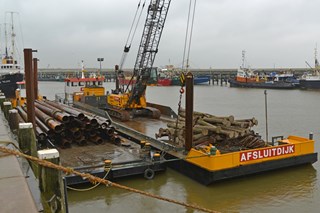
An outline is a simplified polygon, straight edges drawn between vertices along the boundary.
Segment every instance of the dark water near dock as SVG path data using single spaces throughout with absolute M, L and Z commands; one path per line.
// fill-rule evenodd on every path
M 204 186 L 170 169 L 163 173 L 157 174 L 153 180 L 147 181 L 141 176 L 117 181 L 121 184 L 166 197 L 189 203 L 193 203 L 203 207 L 223 212 L 319 212 L 320 200 L 320 163 L 318 162 L 310 166 L 304 166 L 265 173 L 216 183 L 209 186 Z M 314 132 L 315 148 L 318 153 L 320 149 L 320 91 L 290 90 L 268 90 L 268 105 L 269 141 L 272 136 L 285 135 L 283 136 L 294 135 L 308 137 L 309 132 Z M 195 110 L 217 115 L 234 115 L 236 119 L 256 117 L 260 124 L 254 129 L 265 138 L 265 98 L 263 89 L 253 89 L 231 88 L 224 86 L 202 85 L 204 86 L 195 86 Z M 80 192 L 68 191 L 69 205 L 70 212 L 189 212 L 197 212 L 172 204 L 114 188 L 101 186 L 87 192 Z M 179 87 L 147 87 L 147 101 L 169 106 L 176 111 L 178 107 Z M 42 95 L 46 95 L 50 100 L 54 99 L 54 93 L 64 93 L 64 82 L 39 82 L 39 88 Z M 114 87 L 114 82 L 106 83 L 106 89 L 109 90 Z

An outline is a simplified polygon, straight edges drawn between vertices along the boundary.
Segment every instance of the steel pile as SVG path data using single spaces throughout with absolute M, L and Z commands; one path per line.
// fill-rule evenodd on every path
M 193 146 L 196 148 L 206 145 L 211 144 L 215 146 L 223 153 L 248 149 L 266 147 L 266 142 L 262 140 L 260 136 L 259 136 L 250 128 L 258 124 L 258 122 L 255 118 L 247 119 L 235 120 L 234 116 L 231 115 L 222 117 L 200 112 L 193 112 Z M 158 133 L 155 134 L 156 138 L 168 137 L 168 142 L 173 143 L 180 147 L 184 147 L 185 143 L 185 110 L 181 109 L 178 114 L 179 115 L 177 121 L 167 123 L 167 128 L 160 128 Z
M 57 146 L 63 148 L 68 148 L 75 143 L 79 146 L 84 146 L 91 143 L 94 144 L 101 144 L 107 141 L 117 144 L 121 144 L 121 140 L 111 123 L 111 121 L 105 118 L 71 107 L 67 105 L 46 100 L 36 100 L 35 105 L 36 124 L 35 131 L 40 146 L 48 146 L 48 143 L 53 146 Z M 25 122 L 27 121 L 27 106 L 18 106 L 17 109 L 20 116 L 20 121 Z

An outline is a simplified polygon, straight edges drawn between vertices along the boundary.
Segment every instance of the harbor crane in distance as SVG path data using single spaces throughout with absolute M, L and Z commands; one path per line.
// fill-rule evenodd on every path
M 147 106 L 146 95 L 146 90 L 148 82 L 151 76 L 154 76 L 157 68 L 153 67 L 155 57 L 157 53 L 160 40 L 169 8 L 171 0 L 150 0 L 150 3 L 147 9 L 147 15 L 135 63 L 133 74 L 128 84 L 122 86 L 127 86 L 120 89 L 119 84 L 116 84 L 116 89 L 111 92 L 107 97 L 107 101 L 108 105 L 107 110 L 110 115 L 116 117 L 121 118 L 129 116 L 129 111 L 134 115 L 140 115 L 155 118 L 159 118 L 161 114 L 158 109 Z M 116 67 L 116 72 L 118 71 Z

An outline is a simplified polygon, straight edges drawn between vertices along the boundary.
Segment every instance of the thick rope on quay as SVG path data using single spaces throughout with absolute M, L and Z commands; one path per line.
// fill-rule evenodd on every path
M 206 208 L 200 207 L 196 205 L 183 202 L 167 198 L 157 195 L 156 195 L 140 190 L 129 187 L 115 183 L 108 180 L 93 176 L 93 175 L 87 173 L 83 173 L 76 171 L 71 168 L 64 167 L 32 156 L 27 155 L 15 150 L 6 148 L 7 147 L 0 146 L 0 151 L 6 153 L 23 157 L 36 163 L 43 166 L 59 170 L 67 174 L 74 174 L 82 177 L 87 179 L 93 184 L 101 183 L 107 186 L 112 186 L 132 192 L 136 193 L 161 200 L 165 201 L 186 207 L 202 211 L 204 212 L 217 213 L 217 211 L 211 210 Z

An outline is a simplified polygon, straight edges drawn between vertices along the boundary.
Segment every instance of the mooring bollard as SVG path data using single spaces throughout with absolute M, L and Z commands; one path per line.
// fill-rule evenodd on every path
M 39 187 L 41 192 L 41 196 L 42 202 L 44 206 L 44 212 L 49 212 L 62 213 L 66 212 L 65 200 L 63 191 L 64 189 L 62 181 L 62 176 L 60 171 L 56 169 L 46 167 L 39 165 Z M 48 161 L 55 164 L 60 165 L 59 153 L 57 149 L 48 149 L 44 150 L 38 150 L 38 158 L 44 160 Z
M 10 110 L 9 111 L 8 122 L 10 127 L 12 131 L 17 130 L 18 130 L 19 126 L 19 118 L 18 111 L 16 109 L 12 109 Z
M 12 108 L 12 106 L 11 102 L 6 101 L 4 102 L 3 103 L 3 108 L 4 114 L 6 119 L 8 120 L 9 110 L 13 109 Z

